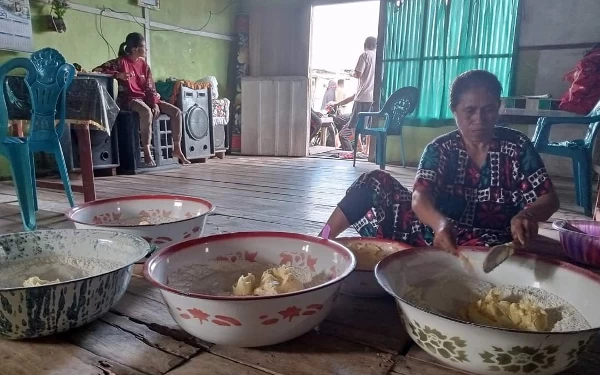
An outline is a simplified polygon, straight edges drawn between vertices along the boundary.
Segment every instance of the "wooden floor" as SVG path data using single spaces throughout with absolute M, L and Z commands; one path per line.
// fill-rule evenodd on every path
M 375 168 L 375 164 L 357 161 L 357 167 L 353 169 L 351 161 L 326 158 L 282 158 L 228 157 L 223 160 L 211 160 L 206 164 L 196 164 L 177 169 L 134 176 L 116 176 L 96 178 L 97 199 L 127 195 L 162 193 L 177 193 L 205 198 L 217 206 L 216 214 L 210 217 L 205 233 L 210 234 L 245 230 L 280 230 L 311 234 L 317 234 L 349 186 L 360 174 Z M 39 195 L 39 205 L 42 212 L 39 217 L 41 227 L 64 227 L 68 225 L 62 215 L 69 207 L 64 193 L 60 191 L 40 190 Z M 20 230 L 20 218 L 14 190 L 10 182 L 0 182 L 0 233 Z M 565 179 L 554 179 L 561 201 L 562 208 L 553 218 L 582 218 L 582 210 L 574 205 L 574 187 L 572 181 Z M 416 169 L 388 166 L 387 170 L 408 187 L 412 187 Z M 76 203 L 83 203 L 83 196 L 76 193 Z
M 390 300 L 362 300 L 340 295 L 332 312 L 318 330 L 285 344 L 263 349 L 240 349 L 214 345 L 195 339 L 179 329 L 169 314 L 159 293 L 148 285 L 142 277 L 134 276 L 127 294 L 112 311 L 94 323 L 65 335 L 27 342 L 0 341 L 1 373 L 9 375 L 49 374 L 74 375 L 94 374 L 111 375 L 192 375 L 244 374 L 249 375 L 282 374 L 286 375 L 309 374 L 379 375 L 392 374 L 413 375 L 458 374 L 440 366 L 410 341 L 399 320 L 394 302 Z M 151 193 L 176 193 L 206 198 L 217 206 L 216 214 L 209 217 L 205 235 L 235 231 L 276 230 L 317 234 L 346 189 L 362 173 L 376 167 L 372 164 L 360 161 L 354 169 L 350 161 L 313 158 L 296 159 L 228 157 L 178 169 L 135 176 L 116 176 L 97 179 L 98 198 Z M 39 190 L 40 212 L 38 218 L 40 228 L 71 228 L 63 215 L 69 206 L 62 191 Z M 11 183 L 0 183 L 0 233 L 21 231 L 20 215 Z M 573 187 L 569 181 L 557 180 L 556 184 L 564 207 L 555 217 L 582 217 L 573 203 Z M 568 374 L 599 374 L 600 365 L 597 359 L 600 345 L 596 345 L 594 352 Z M 388 170 L 407 186 L 413 185 L 414 169 L 391 166 Z M 555 236 L 545 223 L 545 234 Z M 82 197 L 77 195 L 77 202 L 82 202 Z

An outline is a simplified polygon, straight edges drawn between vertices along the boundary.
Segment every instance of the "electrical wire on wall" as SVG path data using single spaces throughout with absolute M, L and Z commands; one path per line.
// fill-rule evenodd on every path
M 102 24 L 102 20 L 105 16 L 104 13 L 108 11 L 114 13 L 127 15 L 136 23 L 141 27 L 145 29 L 145 25 L 137 21 L 136 17 L 130 13 L 125 11 L 119 11 L 103 6 L 101 9 L 100 14 L 96 16 L 97 21 L 96 24 L 96 30 L 105 43 L 106 43 L 109 50 L 116 58 L 117 54 L 104 35 Z M 189 30 L 195 32 L 199 32 L 205 29 L 209 24 L 213 16 L 219 15 L 223 13 L 232 6 L 240 2 L 240 0 L 234 0 L 217 12 L 209 11 L 208 17 L 203 26 L 197 29 L 191 29 L 183 27 L 178 27 L 165 29 L 161 28 L 149 28 L 148 31 L 161 32 L 176 32 L 183 29 Z

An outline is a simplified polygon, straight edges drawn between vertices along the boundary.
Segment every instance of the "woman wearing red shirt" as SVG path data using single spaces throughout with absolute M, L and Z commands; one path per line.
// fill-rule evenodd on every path
M 119 93 L 117 101 L 121 109 L 134 111 L 139 114 L 141 135 L 145 161 L 148 165 L 155 166 L 155 162 L 152 157 L 150 146 L 152 135 L 152 122 L 162 112 L 169 116 L 174 147 L 173 156 L 178 158 L 182 164 L 189 164 L 181 149 L 182 114 L 178 108 L 166 102 L 160 100 L 160 96 L 156 91 L 150 68 L 145 60 L 146 50 L 145 38 L 140 33 L 130 33 L 120 46 L 117 59 L 111 60 L 94 69 L 95 71 L 113 75 L 119 82 Z

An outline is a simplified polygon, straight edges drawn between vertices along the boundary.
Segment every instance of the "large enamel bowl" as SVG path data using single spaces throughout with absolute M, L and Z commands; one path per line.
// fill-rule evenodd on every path
M 332 241 L 299 234 L 272 232 L 249 232 L 217 235 L 188 241 L 171 246 L 156 253 L 145 263 L 144 276 L 159 289 L 174 320 L 188 333 L 203 340 L 217 344 L 241 347 L 255 347 L 275 344 L 295 338 L 311 330 L 323 321 L 332 308 L 334 299 L 339 290 L 341 281 L 351 273 L 355 266 L 355 257 L 348 249 Z M 205 295 L 177 289 L 167 285 L 169 276 L 183 267 L 196 264 L 210 264 L 216 262 L 235 262 L 241 259 L 250 262 L 258 262 L 266 264 L 287 264 L 327 275 L 327 281 L 319 285 L 296 292 L 272 296 L 252 296 L 246 297 Z
M 0 278 L 4 285 L 0 285 L 0 337 L 12 339 L 32 338 L 54 334 L 81 326 L 94 320 L 105 313 L 118 302 L 125 292 L 130 282 L 133 264 L 146 256 L 151 246 L 141 238 L 112 231 L 86 230 L 70 230 L 66 229 L 7 234 L 0 236 Z M 95 265 L 92 270 L 83 277 L 41 286 L 23 287 L 23 280 L 33 276 L 27 272 L 40 272 L 28 269 L 17 279 L 7 279 L 6 275 L 11 273 L 11 267 L 36 258 L 56 256 L 76 257 L 80 261 Z
M 558 231 L 561 245 L 567 256 L 576 262 L 595 267 L 600 267 L 600 222 L 584 220 L 573 220 L 565 221 L 573 226 L 585 232 L 586 233 L 579 233 L 562 227 L 563 219 L 553 223 L 553 228 Z
M 482 266 L 487 249 L 460 249 L 468 257 L 474 269 L 472 277 L 498 285 L 521 285 L 544 289 L 564 299 L 576 308 L 591 325 L 591 329 L 567 332 L 528 332 L 488 327 L 446 317 L 410 303 L 404 298 L 409 287 L 424 281 L 431 281 L 443 274 L 468 276 L 458 257 L 430 248 L 415 248 L 393 254 L 380 262 L 375 271 L 377 279 L 383 288 L 396 298 L 404 324 L 410 336 L 419 346 L 442 362 L 452 367 L 477 374 L 491 375 L 506 374 L 557 374 L 575 364 L 597 334 L 600 328 L 600 276 L 567 263 L 543 258 L 528 254 L 515 254 L 496 269 L 488 274 L 483 273 Z
M 66 215 L 78 229 L 110 229 L 142 237 L 160 249 L 184 240 L 201 237 L 208 215 L 214 211 L 214 206 L 208 201 L 199 198 L 177 195 L 138 195 L 104 199 L 82 204 L 74 207 Z
M 341 293 L 352 296 L 367 298 L 379 298 L 388 296 L 384 289 L 378 284 L 374 274 L 374 270 L 377 263 L 387 256 L 395 252 L 411 248 L 410 245 L 400 242 L 377 238 L 348 237 L 336 238 L 334 241 L 341 244 L 354 253 L 357 263 L 355 270 L 342 282 L 341 289 Z

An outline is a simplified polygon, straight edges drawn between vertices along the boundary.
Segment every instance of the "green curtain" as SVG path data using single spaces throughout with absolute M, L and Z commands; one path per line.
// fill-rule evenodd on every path
M 401 87 L 414 86 L 420 89 L 420 102 L 415 115 L 418 126 L 436 126 L 447 125 L 447 120 L 452 117 L 448 104 L 449 100 L 449 89 L 454 78 L 463 72 L 473 69 L 485 69 L 497 75 L 504 88 L 504 94 L 509 95 L 512 90 L 513 72 L 516 59 L 516 40 L 519 0 L 405 0 L 398 6 L 396 0 L 389 0 L 387 7 L 387 25 L 384 49 L 383 68 L 382 102 Z

